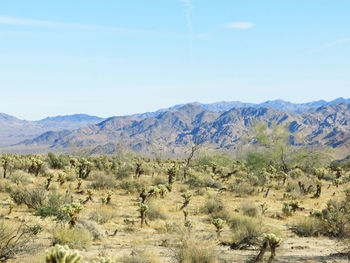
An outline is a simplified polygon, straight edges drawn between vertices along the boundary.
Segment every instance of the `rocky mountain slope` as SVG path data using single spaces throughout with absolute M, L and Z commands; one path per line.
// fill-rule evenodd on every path
M 86 126 L 86 125 L 95 124 L 102 121 L 104 119 L 95 116 L 91 116 L 84 114 L 79 114 L 64 116 L 59 116 L 50 118 L 46 118 L 42 120 L 36 121 L 31 121 L 21 120 L 15 117 L 2 113 L 0 113 L 0 146 L 4 146 L 13 144 L 18 143 L 24 140 L 34 138 L 47 131 L 52 131 L 71 130 Z
M 54 151 L 69 151 L 77 147 L 88 149 L 93 153 L 112 153 L 121 148 L 147 154 L 159 152 L 166 154 L 181 155 L 190 148 L 190 144 L 205 140 L 208 147 L 215 149 L 226 149 L 233 150 L 245 142 L 244 137 L 250 129 L 253 123 L 264 121 L 271 124 L 275 121 L 278 125 L 289 123 L 291 134 L 302 133 L 306 144 L 313 145 L 324 145 L 336 148 L 344 147 L 348 149 L 350 141 L 350 103 L 341 103 L 332 105 L 326 105 L 299 113 L 277 110 L 265 107 L 234 108 L 230 110 L 222 112 L 209 111 L 195 104 L 188 104 L 175 109 L 162 112 L 155 116 L 135 116 L 113 117 L 105 120 L 95 125 L 91 125 L 71 131 L 47 132 L 34 139 L 28 140 L 10 148 L 14 150 L 25 149 L 29 150 Z

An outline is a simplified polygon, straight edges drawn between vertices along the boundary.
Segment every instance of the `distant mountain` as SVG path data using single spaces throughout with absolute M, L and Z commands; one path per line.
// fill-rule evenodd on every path
M 25 140 L 34 138 L 39 135 L 45 132 L 50 131 L 71 130 L 86 126 L 86 125 L 95 124 L 105 119 L 94 116 L 90 116 L 85 114 L 79 114 L 63 116 L 51 117 L 46 118 L 42 120 L 36 121 L 31 121 L 21 120 L 15 117 L 2 113 L 0 113 L 0 146 L 2 147 L 8 145 L 15 144 Z
M 246 108 L 251 107 L 256 108 L 267 107 L 273 109 L 290 112 L 301 113 L 310 109 L 326 105 L 333 105 L 339 103 L 350 103 L 350 99 L 345 99 L 340 97 L 332 101 L 326 102 L 328 101 L 322 100 L 305 103 L 292 103 L 287 101 L 281 100 L 276 100 L 268 101 L 256 104 L 257 103 L 248 103 L 237 101 L 225 101 L 206 104 L 201 103 L 197 102 L 190 103 L 201 107 L 206 110 L 217 112 L 222 112 L 227 111 L 233 108 Z M 186 104 L 180 104 L 167 108 L 161 109 L 154 112 L 149 112 L 137 114 L 131 116 L 144 117 L 153 117 L 163 112 L 180 108 Z
M 161 112 L 154 116 L 133 116 L 113 117 L 96 124 L 69 131 L 46 133 L 34 139 L 27 140 L 11 148 L 11 150 L 46 151 L 69 151 L 73 148 L 80 147 L 90 149 L 91 153 L 114 153 L 121 148 L 145 154 L 151 154 L 157 152 L 161 152 L 166 155 L 183 155 L 189 148 L 191 143 L 205 140 L 207 147 L 214 149 L 234 150 L 241 145 L 247 143 L 244 139 L 253 123 L 263 121 L 270 124 L 275 122 L 279 125 L 290 122 L 291 141 L 295 144 L 294 135 L 301 133 L 305 136 L 305 144 L 318 146 L 323 145 L 331 147 L 348 149 L 350 145 L 350 103 L 339 103 L 337 104 L 325 105 L 307 110 L 300 113 L 278 110 L 268 107 L 251 107 L 233 108 L 227 111 L 213 111 L 205 109 L 197 104 L 188 104 Z

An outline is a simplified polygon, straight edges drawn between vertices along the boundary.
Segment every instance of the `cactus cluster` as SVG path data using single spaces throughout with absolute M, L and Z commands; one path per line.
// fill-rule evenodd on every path
M 70 250 L 68 246 L 62 246 L 57 244 L 57 245 L 46 251 L 46 260 L 45 258 L 46 263 L 77 263 L 81 262 L 82 258 L 82 256 L 78 254 L 78 253 L 71 250 Z
M 212 224 L 216 227 L 217 237 L 220 238 L 220 235 L 223 230 L 224 227 L 226 223 L 226 221 L 220 218 L 219 218 L 212 220 Z

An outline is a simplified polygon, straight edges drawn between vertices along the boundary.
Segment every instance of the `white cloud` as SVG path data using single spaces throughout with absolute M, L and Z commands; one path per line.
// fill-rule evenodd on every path
M 250 22 L 232 22 L 234 23 L 230 23 L 223 25 L 227 28 L 234 29 L 244 30 L 252 28 L 254 25 L 254 23 Z
M 334 41 L 323 45 L 317 48 L 310 51 L 308 52 L 312 54 L 314 53 L 317 53 L 329 48 L 337 46 L 350 42 L 350 37 L 346 38 L 345 38 Z

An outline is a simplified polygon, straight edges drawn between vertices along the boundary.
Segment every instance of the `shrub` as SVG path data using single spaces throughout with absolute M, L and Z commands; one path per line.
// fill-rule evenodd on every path
M 90 213 L 90 219 L 98 223 L 99 224 L 104 224 L 115 218 L 117 214 L 116 213 L 114 210 L 107 207 L 101 207 L 95 210 Z
M 149 220 L 163 219 L 163 220 L 168 218 L 166 209 L 165 209 L 163 205 L 161 205 L 161 202 L 153 201 L 148 204 L 149 210 L 148 208 L 147 216 Z
M 25 204 L 28 208 L 33 209 L 37 209 L 42 206 L 44 201 L 46 197 L 46 191 L 42 188 L 37 187 L 33 188 L 29 188 L 27 187 L 21 188 L 19 187 L 14 190 L 10 190 L 10 195 L 13 201 L 18 205 Z
M 241 210 L 245 216 L 255 217 L 259 215 L 259 210 L 258 206 L 251 202 L 247 201 L 241 203 Z
M 232 232 L 233 232 L 231 248 L 234 249 L 243 249 L 248 247 L 257 245 L 260 243 L 259 241 L 262 236 L 264 232 L 263 226 L 261 220 L 247 216 L 237 215 L 232 218 L 230 223 Z
M 136 180 L 124 180 L 120 183 L 119 187 L 122 189 L 127 191 L 131 193 L 140 192 L 144 186 L 144 183 L 140 181 Z
M 324 225 L 322 221 L 318 218 L 312 217 L 305 217 L 297 222 L 293 230 L 298 236 L 309 237 L 315 237 L 319 236 L 324 233 Z
M 160 263 L 160 260 L 153 254 L 155 253 L 151 253 L 144 250 L 145 251 L 137 250 L 133 250 L 130 256 L 125 256 L 118 260 L 118 262 L 125 263 Z
M 214 250 L 213 252 L 212 246 L 209 246 L 202 243 L 196 242 L 193 240 L 184 240 L 181 244 L 179 248 L 175 251 L 173 258 L 175 262 L 180 263 L 216 263 L 218 262 L 218 258 L 215 252 Z
M 0 223 L 0 259 L 3 263 L 9 259 L 16 258 L 20 254 L 29 253 L 34 251 L 35 247 L 31 246 L 31 241 L 34 235 L 30 228 L 24 225 L 21 225 L 17 227 L 13 226 L 13 223 L 6 223 L 1 220 Z
M 234 193 L 238 196 L 242 196 L 240 197 L 246 196 L 250 196 L 256 193 L 256 187 L 252 186 L 250 183 L 246 182 L 236 182 L 228 185 L 228 190 Z
M 98 173 L 94 173 L 91 177 L 92 177 L 92 181 L 91 186 L 93 189 L 100 189 L 98 190 L 105 189 L 111 189 L 115 187 L 116 186 L 116 182 L 113 176 L 105 174 L 104 172 L 96 172 Z
M 84 228 L 79 227 L 73 228 L 64 228 L 59 226 L 54 229 L 53 236 L 54 241 L 53 239 L 54 244 L 67 245 L 72 248 L 81 249 L 85 249 L 89 247 L 92 241 L 92 235 L 89 231 Z
M 61 207 L 66 204 L 68 204 L 72 202 L 72 197 L 70 194 L 62 195 L 55 192 L 53 192 L 48 196 L 48 200 L 41 206 L 37 209 L 35 214 L 42 217 L 55 216 L 59 220 L 68 220 L 68 218 L 66 214 L 61 210 Z

